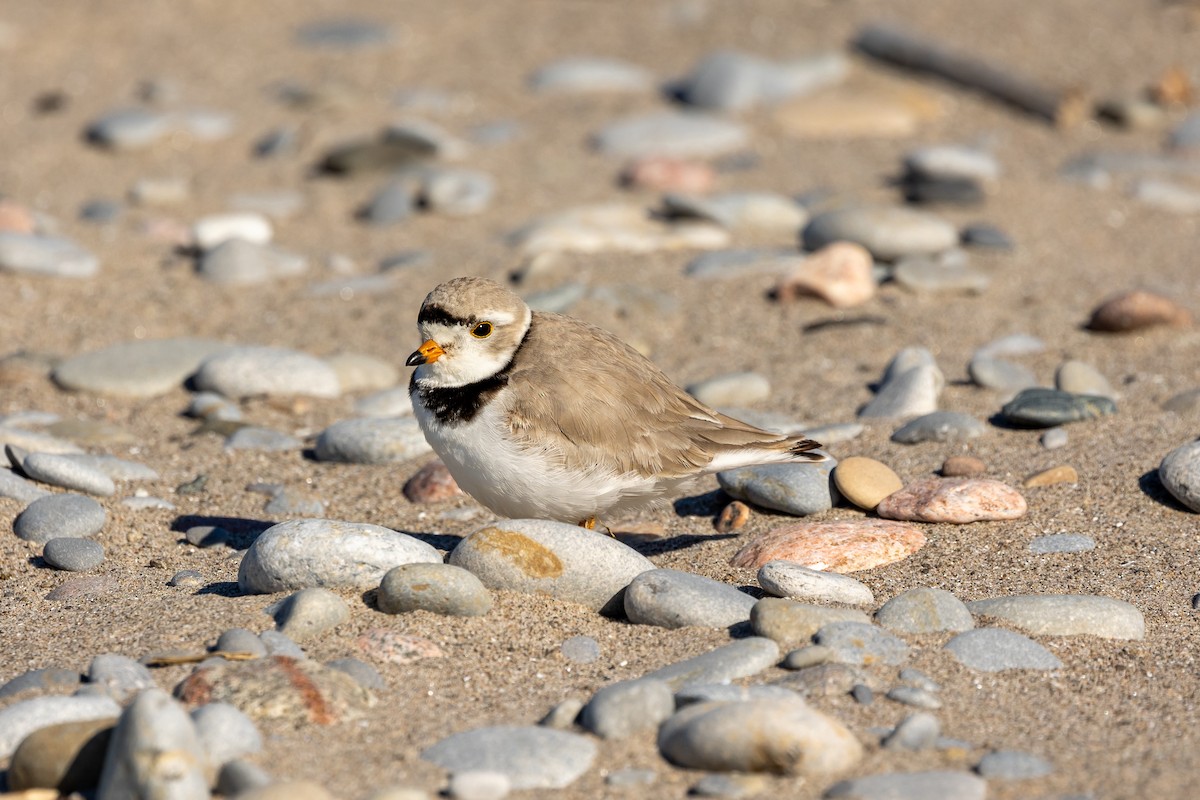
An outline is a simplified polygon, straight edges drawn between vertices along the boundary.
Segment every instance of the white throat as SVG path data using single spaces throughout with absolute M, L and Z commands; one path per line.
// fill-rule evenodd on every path
M 531 323 L 531 310 L 525 309 L 524 317 L 518 329 L 519 333 L 509 346 L 500 346 L 498 341 L 474 338 L 465 327 L 438 323 L 429 323 L 421 327 L 421 336 L 436 341 L 445 350 L 445 354 L 432 363 L 420 365 L 414 373 L 415 380 L 424 387 L 449 388 L 465 386 L 493 377 L 508 365 Z M 489 317 L 494 320 L 499 335 L 499 326 L 512 324 L 515 320 L 507 312 L 493 312 Z

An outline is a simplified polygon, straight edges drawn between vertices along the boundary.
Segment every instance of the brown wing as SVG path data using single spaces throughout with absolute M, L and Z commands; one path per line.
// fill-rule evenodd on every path
M 759 429 L 711 410 L 675 386 L 655 365 L 611 334 L 595 326 L 555 314 L 535 313 L 530 331 L 520 353 L 520 365 L 509 375 L 513 392 L 506 393 L 513 434 L 528 447 L 543 447 L 562 459 L 565 466 L 576 468 L 599 466 L 621 473 L 683 477 L 703 471 L 716 454 L 752 445 L 788 453 L 802 441 Z

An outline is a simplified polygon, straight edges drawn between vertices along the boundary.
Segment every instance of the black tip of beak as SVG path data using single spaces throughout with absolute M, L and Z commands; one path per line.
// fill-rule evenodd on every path
M 415 351 L 409 356 L 405 362 L 406 366 L 412 367 L 421 365 L 427 363 L 426 356 L 419 351 Z

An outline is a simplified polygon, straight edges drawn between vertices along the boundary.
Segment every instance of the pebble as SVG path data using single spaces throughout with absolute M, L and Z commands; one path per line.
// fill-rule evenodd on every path
M 1055 389 L 1035 388 L 1024 389 L 1001 408 L 1000 416 L 1011 425 L 1027 428 L 1044 428 L 1116 414 L 1116 404 L 1108 397 L 1072 394 Z
M 1039 440 L 1042 446 L 1047 450 L 1058 449 L 1067 445 L 1069 439 L 1069 435 L 1065 428 L 1059 427 L 1053 427 L 1045 431 L 1041 436 Z
M 976 671 L 993 672 L 1012 669 L 1057 670 L 1063 667 L 1062 662 L 1042 645 L 1019 633 L 999 628 L 977 628 L 957 635 L 944 646 L 965 666 Z
M 848 207 L 824 212 L 814 217 L 802 231 L 804 250 L 815 251 L 835 242 L 846 241 L 862 245 L 878 260 L 893 261 L 907 255 L 938 253 L 956 246 L 959 240 L 958 231 L 952 224 L 932 214 L 902 207 L 887 206 Z
M 411 503 L 431 503 L 440 502 L 453 498 L 463 496 L 463 492 L 443 462 L 439 459 L 426 464 L 406 482 L 402 490 L 404 495 Z
M 632 160 L 622 171 L 619 178 L 620 184 L 627 188 L 666 192 L 683 192 L 693 194 L 702 194 L 710 192 L 716 183 L 716 173 L 713 167 L 704 161 L 681 159 L 662 156 L 651 156 Z
M 1178 447 L 1168 453 L 1162 460 L 1158 468 L 1158 477 L 1164 486 L 1176 500 L 1193 511 L 1200 512 L 1200 441 L 1194 441 Z
M 238 404 L 214 392 L 203 391 L 194 394 L 185 413 L 188 417 L 217 422 L 240 422 L 243 418 L 242 410 Z
M 759 699 L 795 699 L 798 693 L 789 688 L 776 685 L 753 685 L 745 686 L 727 683 L 717 683 L 690 686 L 675 693 L 675 708 L 682 708 L 688 705 L 704 702 L 738 702 Z
M 33 501 L 13 521 L 13 530 L 19 538 L 37 544 L 44 544 L 52 539 L 60 537 L 89 537 L 97 533 L 104 527 L 107 516 L 103 507 L 96 501 L 82 495 L 70 494 L 52 494 Z
M 576 698 L 568 698 L 556 704 L 539 722 L 539 725 L 561 730 L 571 729 L 576 723 L 578 716 L 585 704 L 583 700 Z
M 654 564 L 633 549 L 609 536 L 565 523 L 540 520 L 501 520 L 472 532 L 456 546 L 447 559 L 447 563 L 470 570 L 490 589 L 542 594 L 577 603 L 608 616 L 624 615 L 624 590 L 637 575 L 655 568 Z
M 451 564 L 439 563 L 413 563 L 394 567 L 383 576 L 377 595 L 377 607 L 383 612 L 393 614 L 422 610 L 446 616 L 481 616 L 489 613 L 493 603 L 490 592 L 473 573 Z
M 99 543 L 88 539 L 73 537 L 58 537 L 48 540 L 43 549 L 42 557 L 48 565 L 56 569 L 75 572 L 87 571 L 100 565 L 104 559 L 104 549 Z
M 23 470 L 28 477 L 46 484 L 100 496 L 110 496 L 115 493 L 115 484 L 108 475 L 83 463 L 71 460 L 62 455 L 36 452 L 28 455 L 21 464 Z
M 982 355 L 977 353 L 968 364 L 968 373 L 975 384 L 981 387 L 1009 393 L 1013 393 L 1038 385 L 1037 376 L 1025 366 L 997 357 Z
M 86 278 L 95 276 L 99 272 L 100 263 L 97 257 L 70 240 L 62 237 L 6 231 L 0 231 L 0 271 L 4 271 L 49 277 Z
M 1055 384 L 1057 389 L 1075 394 L 1092 395 L 1105 397 L 1115 400 L 1117 396 L 1109 381 L 1093 366 L 1084 362 L 1076 360 L 1069 360 L 1064 362 L 1058 367 L 1055 377 Z
M 851 620 L 825 623 L 812 638 L 816 644 L 831 649 L 832 660 L 840 663 L 861 666 L 879 664 L 897 665 L 904 662 L 909 654 L 908 645 L 902 640 L 869 623 Z
M 851 689 L 850 694 L 859 705 L 868 706 L 874 702 L 874 693 L 869 686 L 861 683 L 857 683 Z
M 437 167 L 421 170 L 417 199 L 421 208 L 455 217 L 469 216 L 481 213 L 490 205 L 495 192 L 495 181 L 489 174 L 480 171 L 460 168 Z
M 882 744 L 885 750 L 921 751 L 933 748 L 941 734 L 941 724 L 935 716 L 927 712 L 917 712 L 906 717 L 884 738 Z
M 594 663 L 601 656 L 601 649 L 599 643 L 593 638 L 586 636 L 573 636 L 564 641 L 560 648 L 563 657 L 574 663 L 583 664 Z
M 179 800 L 206 800 L 209 796 L 206 774 L 207 758 L 191 719 L 181 706 L 161 689 L 151 688 L 138 694 L 122 713 L 110 740 L 96 796 L 98 800 L 119 800 L 132 797 L 168 797 Z
M 1042 757 L 1026 752 L 1007 750 L 989 752 L 984 755 L 976 767 L 976 771 L 985 779 L 1012 780 L 1025 780 L 1045 777 L 1053 772 L 1053 765 Z
M 199 572 L 194 570 L 178 570 L 168 581 L 166 585 L 181 588 L 200 588 L 204 583 L 203 575 Z
M 338 18 L 309 23 L 300 27 L 296 34 L 296 39 L 299 44 L 312 48 L 324 48 L 340 50 L 359 50 L 392 44 L 393 34 L 386 25 L 367 20 L 351 18 Z
M 290 396 L 295 395 L 326 398 L 337 397 L 341 391 L 336 372 L 323 360 L 296 350 L 278 347 L 243 346 L 229 349 L 208 358 L 201 364 L 193 379 L 198 389 L 217 392 L 226 397 L 236 399 L 262 395 L 275 396 Z
M 423 751 L 420 757 L 454 773 L 482 770 L 504 774 L 509 778 L 513 789 L 564 788 L 570 785 L 592 766 L 598 748 L 593 741 L 581 735 L 537 726 L 494 726 L 455 733 Z
M 758 275 L 782 275 L 802 263 L 804 257 L 790 250 L 754 249 L 723 249 L 708 253 L 703 253 L 690 260 L 684 270 L 684 274 L 689 277 L 704 280 L 734 278 Z
M 1033 635 L 1065 636 L 1076 635 L 1090 635 L 1108 639 L 1141 640 L 1145 633 L 1145 621 L 1141 612 L 1129 603 L 1111 598 L 1093 595 L 1044 594 L 1007 596 L 974 601 L 966 605 L 972 614 L 996 618 Z
M 255 426 L 245 426 L 237 429 L 226 438 L 224 446 L 227 451 L 249 450 L 267 452 L 282 452 L 302 449 L 304 443 L 294 437 L 279 431 Z
M 1028 488 L 1041 487 L 1065 483 L 1076 484 L 1080 481 L 1076 469 L 1069 465 L 1059 465 L 1027 476 L 1022 482 L 1022 486 Z
M 840 461 L 833 473 L 834 482 L 841 495 L 856 506 L 868 510 L 873 510 L 883 498 L 902 488 L 903 484 L 898 475 L 885 464 L 870 458 L 855 456 Z
M 446 791 L 449 797 L 458 800 L 501 800 L 507 796 L 511 789 L 511 781 L 507 775 L 500 772 L 484 770 L 467 770 L 452 774 Z
M 232 536 L 231 532 L 218 526 L 202 525 L 189 527 L 185 532 L 184 537 L 187 542 L 197 547 L 203 548 L 226 545 L 230 544 Z
M 1129 332 L 1159 325 L 1181 328 L 1191 325 L 1192 315 L 1175 301 L 1163 296 L 1142 290 L 1135 290 L 1113 296 L 1102 302 L 1093 312 L 1087 324 L 1088 329 L 1105 332 Z
M 55 667 L 48 667 L 24 672 L 6 681 L 0 688 L 0 698 L 6 698 L 28 691 L 35 690 L 40 694 L 51 694 L 78 689 L 81 677 L 78 671 Z
M 655 79 L 647 70 L 624 61 L 589 57 L 573 57 L 559 60 L 544 66 L 531 75 L 528 82 L 531 89 L 538 92 L 555 93 L 637 93 L 653 91 Z
M 165 178 L 142 178 L 136 181 L 129 191 L 129 200 L 136 205 L 144 207 L 163 207 L 180 205 L 187 201 L 193 191 L 189 181 L 185 179 L 172 177 Z
M 1097 542 L 1088 535 L 1063 533 L 1040 536 L 1031 541 L 1028 548 L 1031 552 L 1039 554 L 1066 553 L 1074 553 L 1087 552 L 1095 548 Z
M 276 620 L 277 630 L 297 642 L 321 636 L 350 618 L 350 608 L 343 599 L 327 589 L 319 587 L 309 587 L 301 590 L 269 606 L 265 611 Z
M 823 797 L 833 800 L 931 800 L 938 797 L 947 800 L 983 800 L 987 795 L 987 784 L 982 778 L 966 772 L 946 771 L 926 771 L 920 772 L 887 773 L 854 778 L 836 783 L 825 792 Z
M 971 439 L 983 435 L 986 429 L 985 424 L 969 414 L 949 411 L 935 411 L 912 420 L 893 432 L 891 439 L 896 442 L 906 444 L 913 444 L 932 441 L 941 443 Z
M 886 628 L 899 633 L 916 634 L 966 631 L 974 628 L 974 621 L 966 605 L 951 593 L 942 589 L 930 587 L 917 587 L 903 592 L 887 601 L 875 614 L 876 622 Z
M 980 181 L 995 181 L 1000 175 L 1000 165 L 993 155 L 977 147 L 962 145 L 932 145 L 917 148 L 906 153 L 903 160 L 903 165 L 906 172 L 923 178 L 940 179 L 949 179 L 956 178 Z
M 756 229 L 764 231 L 778 231 L 793 234 L 807 221 L 807 211 L 792 198 L 769 192 L 738 191 L 722 193 L 706 197 L 682 193 L 668 193 L 663 198 L 663 215 L 673 219 L 698 219 L 717 223 L 728 229 Z
M 925 109 L 931 108 L 930 97 L 922 90 L 909 87 L 902 92 L 882 90 L 844 90 L 837 92 L 820 92 L 783 105 L 774 117 L 778 125 L 786 135 L 803 140 L 838 141 L 865 138 L 887 138 L 910 137 L 915 134 L 922 119 L 931 115 Z
M 116 592 L 120 585 L 118 581 L 110 575 L 100 576 L 83 576 L 67 580 L 45 595 L 45 600 L 56 601 L 67 601 L 85 598 L 95 598 Z
M 806 94 L 842 81 L 849 72 L 849 61 L 840 53 L 828 53 L 790 62 L 774 63 L 749 54 L 721 49 L 704 57 L 690 73 L 672 86 L 672 93 L 682 102 L 701 109 L 720 111 L 743 111 L 759 105 L 776 104 L 794 96 Z
M 799 698 L 788 701 L 778 699 L 723 703 L 701 703 L 687 706 L 664 723 L 658 732 L 658 748 L 667 761 L 685 768 L 724 772 L 764 772 L 807 776 L 819 780 L 847 771 L 862 759 L 863 749 L 857 738 L 840 721 L 817 710 Z
M 267 772 L 257 765 L 247 761 L 236 759 L 223 765 L 218 773 L 215 788 L 217 792 L 226 797 L 236 797 L 242 800 L 252 796 L 255 791 L 262 790 L 270 786 L 273 780 Z
M 111 110 L 88 124 L 85 130 L 85 138 L 91 143 L 114 150 L 127 151 L 147 148 L 168 136 L 175 128 L 170 115 L 149 109 L 133 107 Z
M 942 704 L 936 693 L 925 688 L 916 686 L 897 686 L 887 692 L 888 699 L 910 706 L 931 710 L 939 709 Z
M 24 738 L 13 755 L 7 773 L 7 789 L 12 792 L 48 787 L 53 787 L 63 794 L 86 791 L 95 787 L 99 780 L 105 754 L 116 719 L 112 717 L 60 723 L 43 727 Z
M 973 206 L 982 203 L 985 198 L 984 190 L 979 181 L 971 178 L 951 177 L 939 178 L 927 177 L 911 173 L 905 173 L 897 184 L 902 190 L 906 201 L 913 204 L 934 203 Z
M 630 622 L 672 629 L 691 626 L 713 628 L 723 628 L 747 621 L 756 599 L 732 586 L 697 574 L 668 569 L 654 569 L 642 573 L 635 577 L 625 591 L 624 609 Z
M 860 245 L 852 242 L 837 241 L 824 246 L 807 256 L 781 276 L 775 285 L 775 296 L 781 300 L 789 300 L 801 296 L 816 296 L 835 308 L 849 308 L 861 305 L 870 300 L 876 294 L 876 281 L 873 273 L 874 263 L 870 252 Z
M 970 266 L 962 250 L 952 250 L 935 257 L 926 255 L 906 256 L 897 261 L 890 274 L 895 283 L 913 292 L 957 292 L 973 294 L 983 294 L 991 284 L 990 276 Z
M 869 624 L 869 618 L 861 610 L 821 606 L 774 598 L 763 598 L 756 603 L 751 612 L 751 627 L 755 633 L 785 646 L 806 645 L 823 626 L 836 622 L 853 622 Z
M 360 686 L 373 691 L 382 691 L 388 688 L 386 682 L 375 667 L 357 658 L 349 657 L 332 660 L 326 663 L 326 667 L 345 673 L 355 680 Z
M 107 455 L 75 454 L 62 454 L 62 458 L 98 471 L 106 475 L 115 481 L 136 481 L 157 480 L 161 477 L 156 470 L 142 463 Z
M 142 690 L 154 688 L 156 684 L 148 669 L 140 663 L 128 657 L 113 653 L 96 655 L 90 663 L 85 676 L 87 683 L 122 703 L 126 703 Z
M 610 123 L 593 136 L 592 143 L 598 150 L 607 155 L 631 158 L 666 156 L 683 158 L 716 156 L 740 150 L 749 143 L 750 135 L 746 127 L 734 121 L 692 113 L 661 111 L 626 118 Z
M 943 462 L 940 472 L 943 477 L 977 477 L 987 472 L 987 464 L 980 459 L 970 456 L 950 456 Z
M 814 570 L 795 562 L 776 560 L 767 562 L 759 570 L 757 576 L 758 583 L 766 592 L 777 597 L 864 606 L 874 604 L 874 595 L 870 588 L 853 578 L 835 573 Z
M 376 588 L 386 572 L 393 567 L 408 563 L 440 563 L 442 559 L 438 551 L 424 542 L 409 535 L 371 524 L 315 519 L 296 519 L 272 526 L 257 537 L 241 561 L 238 577 L 239 589 L 245 593 L 271 593 L 318 586 L 353 588 L 364 590 Z
M 212 702 L 194 709 L 191 715 L 201 746 L 206 753 L 209 767 L 215 772 L 219 771 L 225 764 L 245 756 L 261 752 L 263 748 L 263 739 L 254 722 L 235 706 L 224 702 Z
M 38 499 L 49 496 L 51 493 L 7 468 L 0 468 L 0 497 L 12 499 L 26 505 Z
M 812 569 L 842 573 L 859 571 L 899 561 L 914 553 L 924 546 L 926 539 L 920 530 L 912 526 L 879 519 L 862 519 L 799 523 L 782 527 L 760 535 L 742 547 L 729 563 L 736 567 L 756 569 L 773 560 L 785 560 L 799 563 Z
M 687 387 L 687 392 L 701 402 L 711 407 L 748 405 L 764 401 L 770 397 L 771 390 L 769 379 L 757 372 L 735 372 L 722 374 Z
M 319 435 L 315 447 L 315 457 L 320 461 L 366 464 L 387 464 L 407 461 L 432 451 L 417 421 L 410 417 L 398 418 L 371 418 L 343 420 L 333 424 Z
M 1015 248 L 1015 244 L 1011 236 L 1001 229 L 991 224 L 979 222 L 969 224 L 963 227 L 960 235 L 961 243 L 967 247 L 975 247 L 1009 251 Z
M 560 252 L 593 253 L 608 251 L 638 253 L 686 249 L 711 250 L 726 247 L 731 239 L 730 233 L 722 226 L 707 222 L 686 221 L 674 222 L 652 218 L 642 206 L 611 203 L 572 208 L 539 217 L 513 233 L 509 239 L 528 257 Z
M 247 212 L 238 212 L 213 215 L 202 217 L 193 224 L 191 229 L 192 239 L 196 247 L 202 251 L 208 251 L 228 241 L 239 240 L 252 244 L 265 245 L 273 239 L 273 228 L 269 220 L 264 215 Z
M 742 528 L 749 520 L 751 513 L 750 507 L 740 501 L 734 500 L 724 506 L 714 522 L 714 528 L 721 533 L 728 533 Z
M 627 788 L 653 785 L 657 780 L 657 775 L 653 769 L 622 768 L 611 771 L 605 777 L 605 785 L 621 788 Z
M 216 244 L 199 258 L 196 264 L 196 272 L 204 281 L 223 286 L 250 286 L 302 275 L 308 271 L 309 264 L 306 258 L 269 245 L 238 238 L 232 238 Z
M 642 678 L 612 683 L 597 691 L 581 711 L 579 723 L 584 729 L 604 739 L 621 739 L 646 730 L 655 729 L 675 712 L 675 700 L 671 687 L 661 680 Z
M 676 692 L 693 687 L 717 683 L 726 683 L 755 675 L 776 664 L 780 656 L 779 646 L 769 638 L 754 636 L 736 640 L 729 644 L 687 659 L 666 665 L 641 677 L 664 681 Z
M 884 499 L 876 509 L 880 517 L 896 520 L 963 524 L 976 521 L 1017 519 L 1024 516 L 1028 509 L 1024 497 L 1014 489 L 998 481 L 984 478 L 934 478 L 920 479 Z
M 932 413 L 937 410 L 938 398 L 944 386 L 944 377 L 936 365 L 919 364 L 906 370 L 884 378 L 877 390 L 875 397 L 861 408 L 857 415 L 861 418 L 887 419 L 918 416 Z
M 839 496 L 831 476 L 839 462 L 831 457 L 825 461 L 758 465 L 717 472 L 718 484 L 729 496 L 758 507 L 798 516 L 816 514 L 832 508 Z
M 325 361 L 334 369 L 343 392 L 377 391 L 396 386 L 400 379 L 399 369 L 391 362 L 365 353 L 347 352 L 340 352 L 326 358 Z
M 262 657 L 268 655 L 268 650 L 262 639 L 251 631 L 244 628 L 235 627 L 226 630 L 219 636 L 214 648 L 215 652 L 245 653 L 250 654 L 254 657 Z
M 114 718 L 120 714 L 121 708 L 110 696 L 97 694 L 90 695 L 83 694 L 74 696 L 49 696 L 37 697 L 12 704 L 0 711 L 0 758 L 6 759 L 12 756 L 17 747 L 26 736 L 35 731 L 58 723 Z

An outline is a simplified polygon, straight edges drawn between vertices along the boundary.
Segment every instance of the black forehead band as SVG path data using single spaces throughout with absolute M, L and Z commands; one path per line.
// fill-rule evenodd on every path
M 436 324 L 469 326 L 475 322 L 475 317 L 473 316 L 467 319 L 460 318 L 453 315 L 440 306 L 428 304 L 421 308 L 418 317 L 418 323 L 436 323 Z

